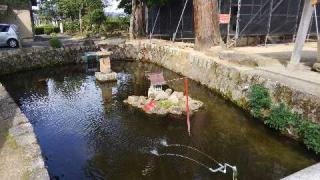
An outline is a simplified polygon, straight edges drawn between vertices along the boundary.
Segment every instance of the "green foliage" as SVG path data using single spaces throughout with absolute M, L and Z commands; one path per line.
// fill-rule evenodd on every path
M 92 11 L 91 16 L 91 23 L 94 24 L 101 25 L 106 19 L 106 17 L 103 10 L 101 9 L 96 9 Z
M 57 13 L 55 6 L 56 4 L 56 0 L 44 0 L 39 4 L 39 8 L 38 13 L 41 19 L 47 21 L 51 21 L 57 19 L 58 14 Z
M 50 35 L 52 33 L 59 33 L 60 32 L 60 28 L 52 25 L 47 25 L 43 26 L 44 30 L 44 34 Z
M 104 24 L 104 29 L 105 33 L 113 34 L 116 31 L 126 31 L 129 27 L 130 26 L 129 17 L 125 16 L 127 17 L 107 17 L 107 18 Z
M 309 120 L 305 119 L 301 116 L 296 113 L 291 112 L 288 107 L 287 108 L 285 104 L 282 103 L 278 106 L 276 106 L 271 109 L 271 113 L 269 117 L 267 118 L 265 122 L 268 126 L 277 130 L 283 131 L 287 128 L 289 128 L 300 137 L 301 137 L 304 143 L 307 147 L 308 149 L 312 149 L 315 153 L 320 153 L 320 125 L 312 122 Z
M 283 102 L 278 106 L 271 107 L 270 114 L 267 118 L 266 116 L 265 124 L 272 128 L 277 130 L 282 131 L 286 130 L 287 128 L 291 130 L 291 132 L 298 136 L 302 138 L 305 145 L 310 149 L 317 153 L 320 153 L 320 124 L 314 123 L 309 120 L 303 118 L 302 116 L 292 112 Z M 267 89 L 259 85 L 254 85 L 250 87 L 249 102 L 251 108 L 252 108 L 254 116 L 261 118 L 261 112 L 264 108 L 264 110 L 269 110 L 271 106 L 271 100 L 270 95 Z
M 118 8 L 123 9 L 125 10 L 123 11 L 127 14 L 131 14 L 132 10 L 132 0 L 120 0 L 118 7 Z
M 317 154 L 320 153 L 320 125 L 306 120 L 302 120 L 298 125 L 298 132 L 300 137 L 302 137 L 304 143 L 308 148 L 314 150 Z
M 70 18 L 73 20 L 79 19 L 79 12 L 81 9 L 81 12 L 82 16 L 83 16 L 90 13 L 91 12 L 95 9 L 99 9 L 103 10 L 104 5 L 101 0 L 55 0 L 57 1 L 56 6 L 57 4 L 57 13 L 64 18 Z
M 60 28 L 52 25 L 45 25 L 41 26 L 35 28 L 35 33 L 36 35 L 45 34 L 50 35 L 52 33 L 58 33 L 60 32 Z
M 282 103 L 278 106 L 272 107 L 270 116 L 266 119 L 265 124 L 269 125 L 268 126 L 277 130 L 283 131 L 286 128 L 290 126 L 291 126 L 295 127 L 300 120 L 301 118 L 298 114 L 294 113 L 293 113 L 285 106 L 286 105 Z
M 159 102 L 159 106 L 165 109 L 169 109 L 170 107 L 174 105 L 171 101 L 167 100 L 162 100 L 160 101 Z
M 55 20 L 61 18 L 64 22 L 64 31 L 71 33 L 80 32 L 80 27 L 79 22 L 80 16 L 83 20 L 83 29 L 87 30 L 92 28 L 92 24 L 96 24 L 99 30 L 100 25 L 105 21 L 105 17 L 103 9 L 105 5 L 102 0 L 42 0 L 40 5 L 39 14 L 42 20 L 47 21 Z M 47 35 L 52 33 L 47 32 L 44 30 Z M 41 29 L 36 32 L 41 32 Z
M 49 42 L 50 46 L 54 48 L 61 48 L 62 47 L 62 43 L 58 38 L 54 36 L 54 37 L 51 38 Z
M 38 35 L 44 34 L 44 28 L 42 27 L 35 27 L 35 34 Z
M 80 28 L 79 22 L 77 21 L 65 21 L 63 24 L 64 30 L 65 32 L 72 33 L 78 32 Z
M 268 89 L 260 85 L 254 85 L 250 87 L 249 102 L 250 107 L 252 108 L 252 112 L 255 118 L 256 117 L 261 117 L 261 113 L 263 109 L 267 109 L 270 108 L 271 104 L 271 100 L 270 95 Z

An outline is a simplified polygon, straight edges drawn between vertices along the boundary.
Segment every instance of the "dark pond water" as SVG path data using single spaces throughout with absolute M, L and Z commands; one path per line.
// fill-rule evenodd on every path
M 88 74 L 83 66 L 73 66 L 45 69 L 36 71 L 20 73 L 2 77 L 1 80 L 33 125 L 48 166 L 50 176 L 54 179 L 157 179 L 165 180 L 170 179 L 232 179 L 232 172 L 226 175 L 214 174 L 192 162 L 176 158 L 157 157 L 149 153 L 151 149 L 158 148 L 159 152 L 180 153 L 201 161 L 214 168 L 217 164 L 198 154 L 178 148 L 167 148 L 161 147 L 160 142 L 165 139 L 168 143 L 176 143 L 196 147 L 223 163 L 227 162 L 232 165 L 236 165 L 239 171 L 239 179 L 264 179 L 268 180 L 281 178 L 316 162 L 316 157 L 301 145 L 279 135 L 264 127 L 262 123 L 250 118 L 247 114 L 201 85 L 191 81 L 189 90 L 192 97 L 201 100 L 205 103 L 205 109 L 191 117 L 191 137 L 187 134 L 185 117 L 155 117 L 126 106 L 122 101 L 130 95 L 146 95 L 149 84 L 144 78 L 145 71 L 157 72 L 163 71 L 167 79 L 179 77 L 175 73 L 154 65 L 129 62 L 113 62 L 112 67 L 119 75 L 117 83 L 100 85 L 96 82 L 93 74 Z M 168 85 L 173 89 L 183 91 L 183 82 L 176 82 Z

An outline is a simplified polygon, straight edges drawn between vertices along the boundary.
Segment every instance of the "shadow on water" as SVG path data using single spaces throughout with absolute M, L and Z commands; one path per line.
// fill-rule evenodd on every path
M 181 144 L 194 147 L 211 156 L 219 162 L 231 164 L 237 166 L 239 173 L 238 179 L 278 179 L 312 164 L 318 160 L 316 156 L 297 143 L 281 136 L 266 127 L 260 122 L 253 119 L 234 105 L 218 96 L 208 89 L 190 80 L 190 96 L 205 102 L 205 108 L 191 117 L 191 138 L 188 134 L 186 128 L 185 117 L 159 116 L 147 115 L 139 110 L 127 106 L 122 102 L 130 95 L 146 95 L 149 85 L 144 76 L 145 71 L 157 72 L 163 71 L 166 79 L 171 79 L 179 77 L 176 73 L 151 64 L 146 64 L 134 62 L 112 62 L 112 69 L 118 73 L 118 82 L 113 84 L 97 84 L 93 74 L 87 74 L 82 66 L 72 66 L 46 69 L 1 77 L 1 81 L 9 91 L 33 125 L 43 152 L 46 157 L 51 178 L 68 179 L 213 179 L 232 179 L 232 173 L 226 175 L 210 173 L 207 169 L 185 160 L 174 158 L 162 158 L 156 157 L 149 152 L 156 147 L 160 153 L 178 154 L 196 159 L 210 167 L 214 165 L 212 160 L 181 148 L 161 148 L 161 141 L 165 140 L 170 144 Z M 183 91 L 183 81 L 169 84 L 172 89 Z

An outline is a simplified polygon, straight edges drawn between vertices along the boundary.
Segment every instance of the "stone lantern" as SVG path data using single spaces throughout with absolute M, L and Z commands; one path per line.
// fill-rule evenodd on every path
M 113 73 L 111 69 L 110 59 L 110 55 L 113 53 L 104 49 L 101 49 L 101 51 L 97 52 L 97 56 L 99 57 L 100 68 L 100 72 L 96 72 L 95 75 L 97 81 L 102 82 L 106 82 L 117 81 L 117 75 L 114 71 Z

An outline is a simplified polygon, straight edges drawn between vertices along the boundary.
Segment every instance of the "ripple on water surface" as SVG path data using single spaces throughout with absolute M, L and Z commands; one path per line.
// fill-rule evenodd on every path
M 205 109 L 191 117 L 192 137 L 188 136 L 186 129 L 185 119 L 168 116 L 164 117 L 147 115 L 140 111 L 124 105 L 122 101 L 130 95 L 146 95 L 149 84 L 144 76 L 145 71 L 157 72 L 163 71 L 166 79 L 173 79 L 179 75 L 155 65 L 132 62 L 112 62 L 112 69 L 118 73 L 118 82 L 110 84 L 99 84 L 95 82 L 94 74 L 86 73 L 82 66 L 71 66 L 26 72 L 1 77 L 1 81 L 26 115 L 33 125 L 48 166 L 50 177 L 58 179 L 213 179 L 230 179 L 233 175 L 212 174 L 207 170 L 189 161 L 176 158 L 158 157 L 149 152 L 156 149 L 158 153 L 176 153 L 194 158 L 214 168 L 216 164 L 205 157 L 182 148 L 163 147 L 160 142 L 176 143 L 196 147 L 221 162 L 226 162 L 237 166 L 239 173 L 239 179 L 278 179 L 316 162 L 315 156 L 305 150 L 303 146 L 279 135 L 264 127 L 262 123 L 252 119 L 239 109 L 202 86 L 192 81 L 190 83 L 189 89 L 191 96 L 204 102 Z M 183 92 L 183 81 L 168 85 L 174 89 Z

